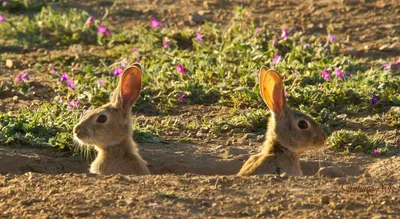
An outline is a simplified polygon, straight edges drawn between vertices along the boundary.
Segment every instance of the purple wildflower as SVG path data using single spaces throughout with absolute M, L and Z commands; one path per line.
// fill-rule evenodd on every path
M 262 33 L 262 29 L 259 27 L 257 27 L 256 30 L 257 34 L 261 34 Z
M 384 65 L 383 69 L 386 70 L 391 70 L 391 64 L 384 64 Z
M 113 73 L 114 77 L 118 77 L 122 74 L 124 69 L 122 68 L 117 67 L 117 68 L 114 69 Z
M 104 85 L 104 80 L 100 79 L 99 81 L 98 79 L 98 87 L 100 87 Z
M 71 100 L 67 105 L 67 109 L 69 110 L 73 110 L 71 109 L 76 108 L 80 106 L 80 101 L 78 100 Z
M 342 71 L 339 69 L 337 69 L 335 73 L 337 75 L 335 76 L 341 79 L 344 79 L 344 75 Z
M 200 33 L 196 33 L 196 38 L 198 42 L 203 42 L 202 35 Z
M 281 56 L 279 55 L 275 55 L 273 59 L 272 60 L 273 65 L 274 65 L 278 64 L 281 60 Z
M 63 72 L 61 77 L 60 80 L 60 81 L 64 82 L 62 81 L 67 81 L 69 78 L 66 72 Z
M 330 43 L 334 43 L 335 39 L 335 36 L 331 34 L 329 37 L 329 41 Z
M 6 18 L 0 14 L 0 22 L 5 22 L 6 20 Z
M 161 25 L 155 18 L 151 18 L 151 24 L 152 28 L 161 28 Z
M 400 65 L 400 57 L 396 62 L 395 64 L 398 65 Z
M 169 42 L 165 40 L 163 40 L 163 48 L 165 49 L 169 47 Z
M 135 47 L 131 50 L 135 53 L 139 52 L 138 51 L 138 48 Z
M 312 46 L 308 43 L 307 43 L 304 45 L 306 49 L 310 48 Z
M 74 90 L 74 84 L 73 80 L 69 80 L 67 81 L 67 85 L 70 89 Z
M 17 84 L 18 83 L 22 83 L 24 81 L 23 76 L 22 74 L 18 74 L 18 75 L 15 80 Z
M 25 72 L 22 76 L 23 79 L 25 80 L 29 80 L 29 72 Z
M 374 97 L 371 98 L 371 104 L 374 105 L 380 100 L 378 98 L 374 96 Z
M 281 37 L 283 39 L 287 39 L 289 35 L 289 34 L 286 28 L 284 28 L 282 32 Z
M 140 63 L 141 59 L 139 56 L 136 60 L 137 63 Z
M 2 3 L 3 8 L 4 7 L 7 6 L 8 2 L 4 0 Z
M 179 63 L 176 67 L 176 70 L 181 73 L 185 73 L 186 71 L 186 69 L 180 64 Z
M 322 76 L 324 80 L 329 80 L 327 81 L 331 80 L 331 76 L 329 74 L 328 70 L 324 70 L 326 69 L 322 70 Z
M 87 20 L 85 24 L 89 27 L 93 24 L 94 20 L 93 16 L 90 16 Z
M 122 67 L 126 67 L 127 63 L 126 64 L 126 59 L 122 59 L 124 60 L 120 60 L 122 61 L 120 62 Z
M 374 149 L 373 151 L 373 155 L 377 156 L 378 154 L 379 156 L 380 152 L 378 149 Z
M 106 36 L 111 36 L 111 31 L 107 28 L 105 27 L 101 24 L 99 24 L 98 27 L 98 33 Z
M 327 46 L 329 45 L 324 45 L 323 48 L 326 52 L 327 51 L 329 47 Z
M 185 94 L 181 94 L 178 96 L 178 100 L 179 102 L 183 102 L 186 95 Z

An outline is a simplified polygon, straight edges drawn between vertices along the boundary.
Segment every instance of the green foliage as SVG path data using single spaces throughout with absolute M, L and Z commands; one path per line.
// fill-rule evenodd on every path
M 89 16 L 85 11 L 79 11 L 75 9 L 72 9 L 65 13 L 55 11 L 50 7 L 42 7 L 41 12 L 35 15 L 31 18 L 24 16 L 12 16 L 7 21 L 0 24 L 0 36 L 7 38 L 12 41 L 16 41 L 28 45 L 61 45 L 79 43 L 93 44 L 97 42 L 97 32 L 95 24 L 89 27 L 85 24 Z

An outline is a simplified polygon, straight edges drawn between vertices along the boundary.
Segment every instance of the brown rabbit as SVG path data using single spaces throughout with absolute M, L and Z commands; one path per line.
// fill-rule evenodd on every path
M 319 148 L 323 146 L 326 139 L 326 135 L 321 128 L 320 124 L 307 115 L 299 111 L 290 108 L 286 105 L 286 101 L 284 95 L 284 87 L 282 79 L 276 70 L 268 70 L 264 67 L 262 67 L 259 74 L 260 88 L 261 95 L 271 111 L 271 115 L 268 124 L 268 128 L 266 134 L 266 139 L 263 145 L 262 151 L 256 155 L 252 155 L 245 163 L 238 174 L 240 176 L 256 174 L 280 174 L 285 172 L 289 175 L 301 176 L 302 172 L 300 168 L 300 155 L 305 151 Z
M 73 129 L 74 137 L 79 143 L 84 144 L 94 145 L 98 153 L 96 158 L 91 165 L 89 172 L 99 174 L 133 174 L 138 175 L 149 174 L 147 164 L 139 154 L 137 145 L 132 138 L 132 123 L 131 108 L 138 98 L 141 90 L 142 74 L 142 69 L 139 64 L 136 64 L 126 69 L 121 76 L 119 83 L 112 97 L 110 102 L 96 109 L 89 111 Z

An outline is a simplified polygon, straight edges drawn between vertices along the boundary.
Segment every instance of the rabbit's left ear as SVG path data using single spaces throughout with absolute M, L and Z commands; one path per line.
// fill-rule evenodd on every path
M 129 111 L 131 107 L 137 100 L 139 96 L 141 90 L 142 76 L 142 69 L 139 63 L 135 63 L 134 65 L 129 67 L 125 69 L 121 76 L 118 86 L 115 91 L 113 98 L 112 96 L 112 101 L 116 106 L 125 110 Z
M 286 110 L 286 101 L 284 95 L 284 88 L 282 79 L 278 72 L 274 70 L 268 70 L 263 66 L 260 70 L 259 78 L 261 95 L 264 101 L 275 115 L 279 115 Z

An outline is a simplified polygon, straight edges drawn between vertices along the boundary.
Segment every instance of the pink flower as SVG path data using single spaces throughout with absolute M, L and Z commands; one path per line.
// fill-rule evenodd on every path
M 257 34 L 261 34 L 262 33 L 262 29 L 259 27 L 257 27 L 256 30 Z
M 22 83 L 24 81 L 23 76 L 22 74 L 18 74 L 15 80 L 17 84 L 18 83 Z
M 138 51 L 138 48 L 135 47 L 131 50 L 135 53 L 139 52 Z
M 121 60 L 121 65 L 122 67 L 126 67 L 126 59 L 122 59 L 124 60 Z
M 137 63 L 140 63 L 141 59 L 139 56 L 136 60 Z
M 71 89 L 74 90 L 74 82 L 72 80 L 68 80 L 67 82 L 67 86 Z
M 200 33 L 196 33 L 196 38 L 198 42 L 203 42 L 202 35 Z
M 85 24 L 89 27 L 93 24 L 94 20 L 93 16 L 90 16 L 87 20 Z
M 107 28 L 105 27 L 101 24 L 99 24 L 98 27 L 98 33 L 106 36 L 111 36 L 111 31 Z
M 7 1 L 3 1 L 2 4 L 3 7 L 7 6 L 8 2 Z
M 178 100 L 179 102 L 183 102 L 186 95 L 184 94 L 182 94 L 178 96 Z
M 272 42 L 272 47 L 275 47 L 277 42 L 278 41 L 274 40 Z
M 55 74 L 56 72 L 54 68 L 54 66 L 52 66 L 50 72 L 51 74 Z
M 186 69 L 180 64 L 178 64 L 176 68 L 177 71 L 181 73 L 185 73 L 186 71 Z
M 6 18 L 0 14 L 0 22 L 5 22 L 6 20 Z
M 391 64 L 384 64 L 384 65 L 383 69 L 386 70 L 391 70 Z
M 165 40 L 163 40 L 163 48 L 165 49 L 169 47 L 169 42 Z
M 273 65 L 274 65 L 278 64 L 281 60 L 281 56 L 279 55 L 275 55 L 273 59 L 272 60 Z
M 161 28 L 161 25 L 155 18 L 151 18 L 151 24 L 152 28 Z
M 337 75 L 335 76 L 341 79 L 345 79 L 344 78 L 343 72 L 339 69 L 337 69 L 335 73 Z
M 395 64 L 398 65 L 400 65 L 400 57 L 396 62 Z
M 289 35 L 289 34 L 286 28 L 284 28 L 282 32 L 281 37 L 283 39 L 287 39 Z
M 71 100 L 67 105 L 67 109 L 70 110 L 72 110 L 74 108 L 78 108 L 80 105 L 80 101 L 78 100 Z
M 61 77 L 60 80 L 60 81 L 64 82 L 62 81 L 67 81 L 69 78 L 66 72 L 63 72 Z
M 104 80 L 100 79 L 99 81 L 98 79 L 98 87 L 100 87 L 104 85 Z
M 310 48 L 312 46 L 308 43 L 307 43 L 304 45 L 306 49 Z
M 323 79 L 328 80 L 328 81 L 332 79 L 331 78 L 329 74 L 328 70 L 322 70 L 322 75 Z
M 329 37 L 329 41 L 330 43 L 334 43 L 335 39 L 335 36 L 331 34 Z
M 374 105 L 380 100 L 376 97 L 372 97 L 371 102 L 372 105 Z
M 114 69 L 113 73 L 114 77 L 118 77 L 122 74 L 124 69 L 122 68 L 117 67 L 117 68 Z
M 380 152 L 378 149 L 374 149 L 373 151 L 373 155 L 377 156 L 378 154 L 379 156 Z

